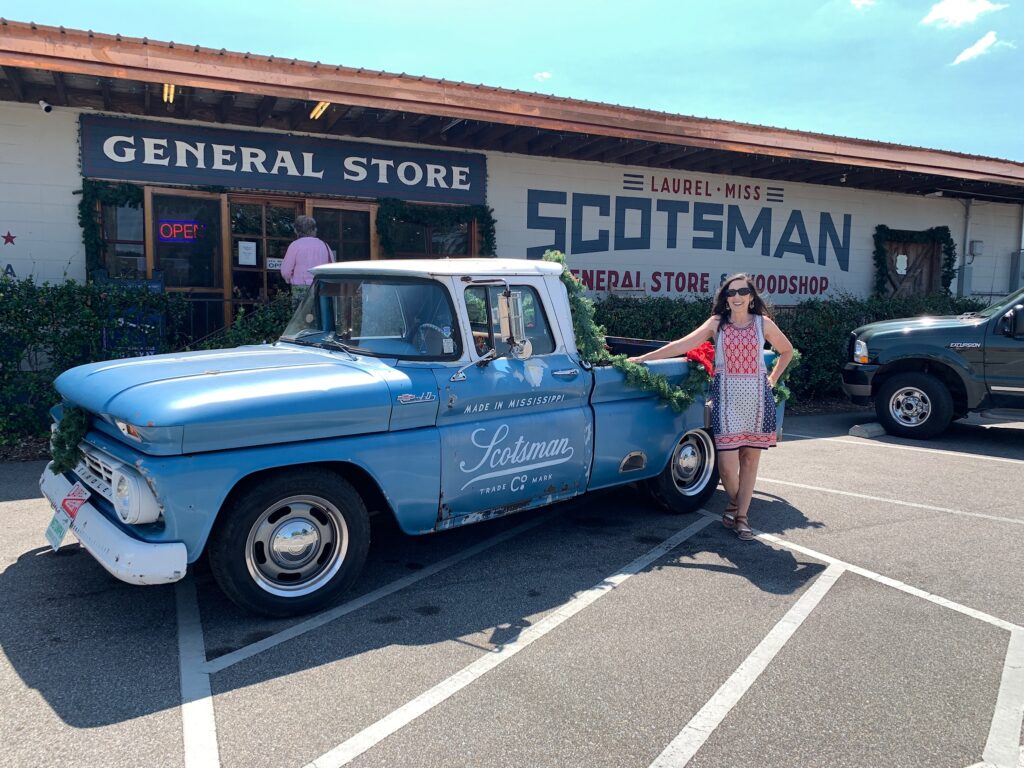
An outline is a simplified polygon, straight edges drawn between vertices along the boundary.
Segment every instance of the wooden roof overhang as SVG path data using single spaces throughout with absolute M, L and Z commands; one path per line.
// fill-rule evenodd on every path
M 91 108 L 116 113 L 414 143 L 655 168 L 675 172 L 706 173 L 923 195 L 936 194 L 1024 204 L 1024 163 L 956 153 L 670 114 L 476 85 L 207 48 L 0 20 L 0 100 L 34 103 L 42 98 L 56 106 Z M 309 113 L 320 100 L 331 105 L 318 120 L 310 120 Z M 177 86 L 173 104 L 163 103 L 163 83 Z

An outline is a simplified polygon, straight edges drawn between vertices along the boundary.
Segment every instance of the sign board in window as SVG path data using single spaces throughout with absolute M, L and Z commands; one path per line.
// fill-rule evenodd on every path
M 173 243 L 190 243 L 200 239 L 204 233 L 204 225 L 195 221 L 163 220 L 158 220 L 157 235 L 160 242 Z
M 252 241 L 238 241 L 238 264 L 241 266 L 256 266 L 257 260 L 256 242 Z

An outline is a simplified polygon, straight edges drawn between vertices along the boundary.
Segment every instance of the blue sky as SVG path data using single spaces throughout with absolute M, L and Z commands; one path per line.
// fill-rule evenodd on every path
M 51 0 L 8 0 L 1 14 L 10 19 L 360 67 L 451 79 L 683 114 L 898 143 L 1024 161 L 1024 0 L 702 0 L 599 2 L 519 0 L 515 2 L 294 0 L 289 3 L 249 0 L 245 3 L 202 0 L 123 2 Z

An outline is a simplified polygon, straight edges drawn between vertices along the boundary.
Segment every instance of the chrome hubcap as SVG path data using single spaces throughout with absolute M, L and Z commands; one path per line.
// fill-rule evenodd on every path
M 264 590 L 277 596 L 296 597 L 312 593 L 323 586 L 338 572 L 346 556 L 349 539 L 347 524 L 340 510 L 324 498 L 307 495 L 297 495 L 277 502 L 262 513 L 251 528 L 246 545 L 246 565 L 251 577 Z
M 678 445 L 672 459 L 672 476 L 677 491 L 684 496 L 696 495 L 704 489 L 712 473 L 714 451 L 710 436 L 702 430 L 695 430 L 686 434 Z
M 928 395 L 918 388 L 910 387 L 904 387 L 894 393 L 890 401 L 889 408 L 890 414 L 894 420 L 903 425 L 910 427 L 919 426 L 930 416 L 932 406 Z

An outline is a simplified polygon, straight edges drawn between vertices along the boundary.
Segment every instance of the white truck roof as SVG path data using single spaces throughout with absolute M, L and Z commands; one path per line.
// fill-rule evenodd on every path
M 444 277 L 468 275 L 490 277 L 561 275 L 562 268 L 560 264 L 536 260 L 499 258 L 447 258 L 443 259 L 419 259 L 355 261 L 326 264 L 310 270 L 314 274 L 322 277 L 342 275 L 383 274 L 420 277 L 433 276 Z

